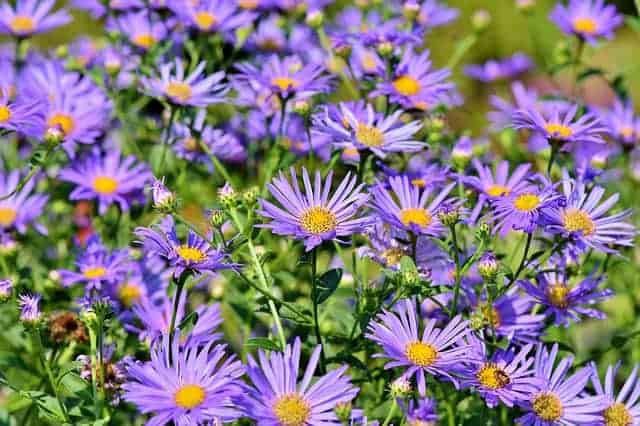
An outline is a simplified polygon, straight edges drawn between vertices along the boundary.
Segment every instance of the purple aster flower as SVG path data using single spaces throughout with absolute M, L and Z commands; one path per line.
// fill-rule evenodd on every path
M 221 33 L 225 36 L 230 36 L 237 28 L 245 26 L 251 23 L 256 15 L 250 12 L 239 10 L 238 5 L 226 0 L 204 0 L 196 3 L 185 1 L 176 1 L 170 4 L 173 10 L 179 16 L 190 26 L 202 32 L 212 33 L 215 32 Z
M 609 128 L 609 132 L 613 138 L 627 148 L 631 148 L 637 143 L 640 138 L 640 118 L 636 117 L 633 104 L 630 100 L 624 101 L 620 99 L 616 99 L 612 109 L 608 111 L 604 112 L 604 119 Z
M 495 131 L 500 131 L 512 125 L 512 120 L 514 113 L 518 110 L 525 110 L 538 108 L 538 93 L 533 89 L 526 88 L 521 82 L 517 81 L 511 84 L 511 91 L 514 103 L 507 101 L 496 95 L 491 95 L 489 102 L 494 109 L 486 115 L 491 123 L 491 129 Z
M 398 152 L 415 152 L 425 148 L 426 144 L 412 138 L 422 127 L 421 122 L 415 121 L 408 123 L 402 123 L 399 116 L 404 112 L 399 110 L 387 117 L 375 112 L 371 104 L 366 105 L 366 117 L 359 116 L 350 110 L 349 105 L 342 102 L 339 107 L 342 119 L 338 121 L 331 118 L 331 115 L 327 109 L 323 118 L 315 123 L 316 131 L 332 136 L 335 146 L 342 147 L 350 145 L 354 146 L 359 150 L 369 150 L 379 157 L 384 158 L 387 153 Z
M 616 426 L 620 425 L 625 426 L 640 424 L 640 404 L 637 402 L 640 397 L 640 380 L 638 380 L 638 372 L 639 366 L 636 364 L 616 396 L 615 390 L 615 379 L 621 363 L 608 367 L 603 385 L 599 378 L 595 363 L 591 363 L 594 373 L 591 380 L 597 396 L 604 396 L 607 402 L 607 406 L 600 415 L 600 420 L 592 424 L 595 426 Z
M 85 250 L 78 257 L 76 261 L 77 272 L 69 270 L 60 270 L 61 280 L 62 285 L 66 287 L 79 283 L 85 284 L 86 289 L 90 290 L 94 289 L 101 290 L 104 284 L 114 284 L 124 276 L 129 269 L 129 259 L 127 250 L 119 250 L 109 251 L 102 243 L 98 237 L 93 237 L 88 240 Z
M 152 413 L 153 417 L 149 420 L 148 425 L 161 425 L 172 423 L 178 426 L 185 426 L 208 423 L 217 424 L 230 422 L 241 416 L 231 399 L 242 393 L 242 386 L 239 378 L 243 373 L 243 365 L 225 350 L 225 345 L 214 345 L 212 341 L 202 347 L 191 345 L 181 347 L 176 337 L 171 344 L 168 334 L 151 346 L 151 361 L 130 363 L 127 368 L 128 382 L 122 385 L 124 392 L 124 400 L 135 404 L 142 413 Z
M 416 17 L 416 22 L 420 25 L 421 29 L 430 29 L 448 24 L 457 19 L 459 15 L 459 10 L 457 9 L 448 7 L 438 0 L 424 0 L 421 4 L 418 14 Z
M 279 26 L 280 15 L 272 14 L 266 18 L 259 21 L 255 30 L 249 37 L 244 47 L 246 49 L 269 53 L 283 52 L 287 45 L 287 39 L 285 31 Z
M 290 235 L 297 239 L 303 239 L 307 252 L 327 240 L 335 240 L 342 243 L 341 238 L 361 232 L 370 221 L 369 217 L 360 217 L 360 208 L 368 201 L 368 195 L 361 192 L 364 184 L 357 185 L 357 177 L 349 174 L 343 179 L 331 197 L 330 194 L 334 172 L 330 172 L 323 183 L 320 172 L 316 172 L 315 178 L 312 186 L 309 175 L 305 167 L 301 170 L 304 186 L 304 194 L 301 190 L 295 168 L 290 168 L 291 182 L 281 172 L 267 187 L 274 198 L 279 202 L 280 207 L 264 199 L 259 199 L 260 207 L 259 214 L 271 220 L 271 222 L 259 226 L 271 229 L 276 235 Z
M 84 158 L 77 161 L 69 167 L 62 170 L 58 176 L 61 180 L 73 183 L 77 186 L 70 194 L 70 200 L 87 200 L 96 199 L 99 203 L 99 213 L 104 215 L 111 204 L 117 203 L 122 211 L 128 210 L 132 201 L 142 196 L 145 187 L 152 177 L 150 172 L 145 164 L 136 162 L 136 158 L 132 156 L 122 157 L 120 151 L 112 150 L 103 157 L 99 152 L 95 151 Z
M 242 63 L 235 67 L 241 72 L 234 77 L 240 81 L 255 85 L 259 89 L 265 90 L 271 95 L 275 95 L 282 99 L 297 98 L 306 98 L 320 92 L 329 91 L 331 77 L 324 75 L 325 67 L 312 63 L 304 64 L 298 57 L 292 56 L 281 59 L 277 55 L 273 55 L 261 63 L 260 69 L 251 63 Z
M 455 84 L 445 81 L 451 74 L 448 69 L 434 71 L 429 56 L 430 52 L 426 50 L 420 54 L 416 53 L 411 49 L 407 49 L 403 55 L 401 61 L 395 68 L 391 81 L 385 81 L 379 84 L 377 88 L 371 95 L 387 95 L 392 103 L 399 104 L 406 108 L 413 108 L 426 111 L 440 104 L 451 104 L 455 96 Z
M 34 324 L 40 321 L 42 314 L 40 309 L 40 305 L 41 297 L 39 294 L 23 294 L 18 297 L 18 305 L 21 311 L 20 314 L 20 320 L 27 324 Z
M 530 393 L 526 398 L 522 398 L 518 404 L 528 413 L 517 419 L 517 423 L 523 426 L 548 426 L 582 424 L 590 424 L 598 419 L 598 414 L 607 407 L 605 398 L 598 396 L 590 396 L 584 392 L 585 387 L 593 373 L 592 367 L 584 367 L 572 375 L 567 377 L 570 368 L 573 362 L 573 356 L 569 355 L 563 359 L 554 367 L 558 351 L 558 344 L 554 345 L 550 352 L 545 348 L 543 344 L 539 344 L 535 359 L 535 378 L 542 381 L 540 388 L 535 392 Z
M 434 399 L 426 398 L 420 398 L 417 402 L 412 399 L 406 404 L 402 403 L 402 408 L 409 425 L 416 426 L 422 426 L 437 425 L 439 417 L 437 413 L 436 401 Z
M 385 63 L 376 51 L 372 48 L 366 48 L 359 44 L 355 44 L 352 49 L 352 53 L 349 59 L 353 73 L 353 78 L 358 80 L 364 77 L 383 77 L 385 70 Z
M 566 203 L 544 209 L 543 214 L 548 231 L 559 234 L 568 239 L 573 249 L 581 252 L 591 248 L 607 253 L 617 253 L 613 246 L 632 247 L 636 232 L 634 226 L 626 220 L 631 216 L 631 209 L 624 210 L 614 214 L 606 215 L 619 199 L 619 194 L 615 194 L 603 201 L 605 190 L 599 186 L 588 188 L 585 182 L 570 179 L 565 169 L 562 185 Z
M 468 76 L 476 80 L 486 83 L 494 82 L 498 80 L 511 79 L 516 77 L 528 71 L 533 68 L 533 62 L 528 56 L 522 53 L 517 53 L 502 60 L 490 60 L 483 64 L 475 64 L 467 65 L 464 69 L 464 73 Z
M 570 321 L 579 322 L 581 315 L 602 320 L 606 317 L 604 313 L 589 307 L 613 296 L 614 292 L 610 289 L 597 289 L 605 279 L 603 275 L 596 277 L 592 275 L 585 278 L 575 285 L 571 285 L 567 276 L 561 272 L 547 272 L 537 275 L 537 286 L 527 280 L 519 280 L 518 285 L 538 303 L 547 308 L 545 314 L 549 316 L 553 314 L 555 318 L 555 324 L 569 327 Z
M 534 346 L 529 344 L 520 348 L 512 347 L 505 349 L 499 349 L 489 356 L 485 344 L 476 337 L 468 337 L 474 351 L 473 358 L 477 361 L 466 364 L 461 373 L 461 381 L 463 388 L 474 388 L 485 401 L 487 406 L 492 408 L 501 403 L 512 408 L 518 401 L 524 399 L 529 395 L 536 392 L 541 384 L 533 376 L 534 372 L 533 368 L 534 358 L 528 356 Z
M 153 14 L 149 17 L 149 12 L 143 10 L 138 12 L 130 12 L 120 16 L 117 19 L 111 20 L 107 23 L 107 28 L 111 30 L 120 32 L 129 40 L 131 44 L 144 51 L 148 50 L 167 37 L 168 29 L 164 22 L 159 19 L 157 15 Z
M 0 7 L 0 33 L 7 34 L 22 38 L 48 31 L 71 22 L 71 17 L 66 11 L 62 10 L 52 13 L 50 13 L 55 4 L 55 0 L 23 0 L 18 2 L 14 9 L 9 2 L 3 3 Z
M 399 229 L 417 234 L 436 236 L 442 234 L 444 228 L 436 214 L 440 206 L 456 183 L 452 183 L 437 191 L 437 195 L 431 199 L 436 192 L 435 188 L 429 186 L 422 188 L 413 185 L 406 176 L 389 178 L 388 182 L 392 193 L 380 182 L 375 185 L 371 191 L 373 196 L 371 205 L 383 222 L 388 223 Z
M 91 15 L 93 19 L 99 19 L 103 17 L 106 13 L 107 9 L 103 3 L 99 0 L 71 0 L 70 3 L 72 7 L 80 10 L 85 11 Z
M 0 279 L 0 302 L 6 301 L 7 300 L 11 297 L 13 290 L 13 283 L 12 279 L 8 278 L 3 278 L 5 279 Z
M 451 373 L 462 360 L 466 358 L 471 348 L 469 345 L 454 345 L 463 337 L 469 333 L 468 322 L 458 315 L 451 320 L 444 329 L 436 328 L 436 318 L 425 322 L 424 329 L 421 333 L 418 326 L 420 319 L 416 312 L 414 300 L 405 299 L 397 303 L 393 312 L 385 310 L 377 316 L 377 321 L 370 322 L 366 337 L 382 346 L 383 352 L 373 356 L 387 358 L 391 360 L 385 365 L 385 369 L 402 367 L 406 369 L 401 376 L 407 379 L 416 375 L 420 394 L 424 396 L 426 389 L 425 373 L 442 377 L 452 382 L 457 388 L 457 382 Z
M 99 47 L 95 40 L 88 37 L 79 37 L 69 45 L 69 56 L 73 61 L 76 66 L 78 65 L 84 68 L 92 68 L 99 53 Z
M 47 233 L 47 229 L 36 221 L 42 214 L 44 208 L 48 200 L 48 195 L 38 194 L 32 194 L 38 179 L 32 178 L 15 194 L 10 197 L 0 201 L 0 234 L 13 228 L 23 235 L 27 230 L 27 226 L 32 224 L 37 231 L 43 234 Z M 8 194 L 15 190 L 22 178 L 20 171 L 13 171 L 5 174 L 0 171 L 0 197 Z
M 44 128 L 44 106 L 42 100 L 27 100 L 23 98 L 19 98 L 13 101 L 9 95 L 4 89 L 0 88 L 0 129 L 17 132 L 32 137 L 41 136 Z
M 259 350 L 257 362 L 251 355 L 248 356 L 247 375 L 251 382 L 246 394 L 237 401 L 246 416 L 258 424 L 319 426 L 341 424 L 334 411 L 337 405 L 348 403 L 355 398 L 358 389 L 351 384 L 349 375 L 345 375 L 348 366 L 343 366 L 319 378 L 311 384 L 320 357 L 321 345 L 316 346 L 310 357 L 301 380 L 298 380 L 301 352 L 301 341 L 297 336 L 293 345 L 287 345 L 283 352 L 272 352 L 268 357 L 264 351 Z
M 176 57 L 175 61 L 160 66 L 160 75 L 152 78 L 141 77 L 140 82 L 143 90 L 151 96 L 158 98 L 164 98 L 177 105 L 204 107 L 225 101 L 225 95 L 229 89 L 227 85 L 219 82 L 225 77 L 224 72 L 220 71 L 205 77 L 203 75 L 206 63 L 201 61 L 187 77 L 182 61 Z
M 185 242 L 181 242 L 177 236 L 172 216 L 166 216 L 155 229 L 140 227 L 136 228 L 134 232 L 140 238 L 146 250 L 165 259 L 174 270 L 173 276 L 178 278 L 187 270 L 199 274 L 209 271 L 214 272 L 225 269 L 233 269 L 236 265 L 227 262 L 229 256 L 220 249 L 212 247 L 207 240 L 190 230 Z
M 612 4 L 606 5 L 604 0 L 569 0 L 567 7 L 558 2 L 550 15 L 550 19 L 565 33 L 575 35 L 591 44 L 595 44 L 600 37 L 611 39 L 614 37 L 614 32 L 623 22 L 623 17 L 617 13 L 616 7 Z

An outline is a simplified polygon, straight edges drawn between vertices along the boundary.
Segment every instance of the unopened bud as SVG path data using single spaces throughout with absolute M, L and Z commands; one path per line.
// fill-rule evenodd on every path
M 221 203 L 225 208 L 229 208 L 234 207 L 237 202 L 238 197 L 236 192 L 231 185 L 227 182 L 223 187 L 218 190 L 218 196 Z
M 242 195 L 243 201 L 247 207 L 249 207 L 253 206 L 256 202 L 258 198 L 259 194 L 259 188 L 254 186 L 245 191 Z
M 482 9 L 474 12 L 471 19 L 472 24 L 473 28 L 476 32 L 481 32 L 487 29 L 492 20 L 490 13 L 486 10 Z
M 324 15 L 322 11 L 320 10 L 313 10 L 309 12 L 308 12 L 305 20 L 306 24 L 310 27 L 314 29 L 320 28 L 322 26 L 324 19 Z
M 162 180 L 154 179 L 154 180 L 151 186 L 152 192 L 153 207 L 158 210 L 164 213 L 170 213 L 174 211 L 177 207 L 177 199 L 174 193 L 169 190 L 164 184 L 164 179 Z
M 499 268 L 499 264 L 497 259 L 492 251 L 486 251 L 481 257 L 478 262 L 477 266 L 478 272 L 482 278 L 486 281 L 494 281 L 497 275 Z
M 532 12 L 536 5 L 536 0 L 516 0 L 516 7 L 521 11 L 525 13 Z
M 293 111 L 298 114 L 302 116 L 307 116 L 309 113 L 311 108 L 310 105 L 309 101 L 305 99 L 301 99 L 294 102 L 293 107 Z
M 13 288 L 13 282 L 11 279 L 7 278 L 8 279 L 1 279 L 0 282 L 0 302 L 5 302 L 9 299 L 10 299 L 12 294 Z
M 384 57 L 388 57 L 392 55 L 393 53 L 394 48 L 392 43 L 388 42 L 382 42 L 377 45 L 376 49 L 379 54 Z
M 214 209 L 209 212 L 209 221 L 211 225 L 215 228 L 220 228 L 225 223 L 226 219 L 226 215 L 224 211 L 220 209 Z
M 410 381 L 404 377 L 400 377 L 392 382 L 390 386 L 391 395 L 396 398 L 399 397 L 404 397 L 408 395 L 412 391 L 412 387 Z
M 420 4 L 419 4 L 414 0 L 409 0 L 404 3 L 403 8 L 403 14 L 405 18 L 409 21 L 414 21 L 418 15 L 420 10 Z
M 49 127 L 46 131 L 44 137 L 45 142 L 50 146 L 54 147 L 60 144 L 63 140 L 65 135 L 63 130 L 59 126 L 55 125 L 57 126 Z
M 460 218 L 460 212 L 459 208 L 455 205 L 451 203 L 445 203 L 438 209 L 438 217 L 442 224 L 448 227 L 453 226 L 459 222 Z

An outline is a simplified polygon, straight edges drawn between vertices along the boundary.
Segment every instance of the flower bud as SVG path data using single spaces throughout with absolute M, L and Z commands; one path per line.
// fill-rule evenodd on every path
M 452 203 L 443 203 L 443 205 L 439 208 L 438 213 L 438 217 L 442 224 L 448 227 L 453 226 L 459 222 L 460 218 L 460 211 L 458 207 Z
M 235 206 L 238 200 L 238 195 L 231 185 L 227 182 L 223 187 L 218 190 L 218 196 L 221 203 L 225 208 L 231 208 Z
M 478 272 L 482 278 L 486 281 L 494 281 L 497 275 L 499 268 L 499 264 L 497 259 L 494 254 L 490 251 L 486 251 L 480 258 L 477 265 Z
M 336 405 L 335 410 L 336 415 L 341 422 L 346 424 L 350 423 L 352 408 L 352 404 L 349 402 L 341 402 Z
M 322 10 L 317 9 L 308 12 L 305 21 L 308 26 L 314 29 L 318 29 L 322 26 L 324 19 L 324 15 Z
M 299 99 L 301 100 L 296 100 L 293 104 L 293 111 L 298 114 L 306 117 L 309 113 L 311 109 L 311 107 L 309 101 L 305 99 Z
M 516 0 L 516 5 L 517 9 L 524 13 L 528 13 L 533 11 L 536 5 L 536 0 Z
M 225 223 L 226 219 L 226 215 L 224 211 L 220 209 L 212 209 L 209 213 L 209 223 L 215 228 L 219 228 Z
M 391 395 L 395 398 L 400 397 L 404 397 L 408 395 L 412 391 L 412 387 L 410 381 L 404 377 L 400 377 L 392 382 L 390 386 Z
M 352 45 L 345 39 L 334 39 L 332 42 L 332 49 L 335 55 L 346 60 L 351 56 L 352 50 Z
M 58 145 L 63 141 L 64 137 L 64 131 L 57 124 L 56 126 L 50 127 L 45 131 L 44 139 L 47 145 L 54 147 Z
M 394 48 L 392 43 L 388 42 L 381 42 L 377 45 L 376 49 L 379 54 L 384 57 L 392 56 Z
M 1 279 L 0 282 L 0 302 L 5 302 L 10 299 L 13 291 L 13 283 L 11 279 L 7 278 L 8 279 Z
M 419 4 L 414 0 L 409 0 L 404 3 L 403 8 L 403 14 L 405 18 L 409 21 L 414 21 L 418 15 L 420 11 L 420 4 Z
M 491 22 L 491 16 L 487 10 L 482 9 L 474 12 L 471 19 L 472 24 L 473 28 L 476 32 L 481 32 L 487 29 Z
M 420 277 L 417 271 L 408 271 L 401 273 L 401 278 L 404 285 L 409 286 L 409 287 L 417 285 L 420 281 Z
M 151 186 L 152 192 L 153 207 L 158 210 L 164 213 L 170 213 L 174 211 L 177 207 L 177 199 L 174 193 L 169 190 L 164 184 L 164 179 L 162 180 L 154 179 L 154 180 Z
M 243 201 L 247 207 L 249 207 L 253 206 L 256 202 L 258 198 L 259 194 L 259 188 L 255 186 L 254 186 L 245 191 L 242 195 Z

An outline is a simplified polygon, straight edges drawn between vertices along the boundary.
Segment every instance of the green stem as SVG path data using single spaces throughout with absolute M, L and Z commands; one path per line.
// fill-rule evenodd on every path
M 162 144 L 163 144 L 161 158 L 158 171 L 156 172 L 161 172 L 164 167 L 167 151 L 169 143 L 169 139 L 171 134 L 172 126 L 175 120 L 177 113 L 179 109 L 172 105 L 168 108 L 170 108 L 170 116 L 163 139 Z
M 398 406 L 397 402 L 395 398 L 393 398 L 392 401 L 391 406 L 382 426 L 387 426 L 390 422 L 395 414 L 396 411 Z
M 102 419 L 102 401 L 101 392 L 98 385 L 99 381 L 98 374 L 98 357 L 97 355 L 98 351 L 97 336 L 95 328 L 95 324 L 91 324 L 89 328 L 90 338 L 90 357 L 91 367 L 92 389 L 94 404 L 94 415 L 96 420 Z
M 466 37 L 458 42 L 452 55 L 447 65 L 447 69 L 453 70 L 471 47 L 476 43 L 478 38 L 476 34 L 471 34 Z
M 175 325 L 177 314 L 178 309 L 180 302 L 180 298 L 187 278 L 187 274 L 183 272 L 178 280 L 173 279 L 176 285 L 176 291 L 174 296 L 174 300 L 171 318 L 168 331 L 169 335 L 169 358 L 172 359 L 172 342 L 175 329 Z
M 207 155 L 212 162 L 215 168 L 215 170 L 219 172 L 225 180 L 227 182 L 232 185 L 234 185 L 233 179 L 228 171 L 224 165 L 213 153 L 209 148 L 203 141 L 199 139 L 199 143 L 201 148 Z
M 517 280 L 521 272 L 524 270 L 528 256 L 533 236 L 533 232 L 527 234 L 527 238 L 522 258 L 515 273 L 501 294 L 504 294 L 509 287 Z
M 54 393 L 56 399 L 60 407 L 65 422 L 70 423 L 66 407 L 63 402 L 56 385 L 56 381 L 51 368 L 50 362 L 46 359 L 39 329 L 37 330 L 33 330 L 34 341 L 34 345 L 37 346 L 37 349 L 41 363 L 45 369 L 48 379 Z
M 546 173 L 550 178 L 552 168 L 559 149 L 558 143 L 554 141 L 550 142 L 551 147 L 551 151 L 549 161 L 547 167 Z
M 454 253 L 455 269 L 455 282 L 454 293 L 451 312 L 453 313 L 457 312 L 457 307 L 459 296 L 461 284 L 461 276 L 462 274 L 460 262 L 459 248 L 458 244 L 455 224 L 450 226 L 451 233 Z
M 306 316 L 301 312 L 292 304 L 278 298 L 266 289 L 263 288 L 257 285 L 244 274 L 240 271 L 238 271 L 239 276 L 251 287 L 257 291 L 269 300 L 282 305 L 286 307 L 301 318 Z
M 47 149 L 44 157 L 40 163 L 36 165 L 32 165 L 29 172 L 18 184 L 11 192 L 1 197 L 0 196 L 0 201 L 3 201 L 13 196 L 21 191 L 24 187 L 42 168 L 44 164 L 46 164 L 50 154 L 54 150 L 54 145 L 50 145 Z
M 312 291 L 311 295 L 313 308 L 313 314 L 314 328 L 317 342 L 321 347 L 320 372 L 325 372 L 326 364 L 325 352 L 320 329 L 319 324 L 318 305 L 317 301 L 318 297 L 317 280 L 317 249 L 314 247 L 311 252 L 311 277 Z

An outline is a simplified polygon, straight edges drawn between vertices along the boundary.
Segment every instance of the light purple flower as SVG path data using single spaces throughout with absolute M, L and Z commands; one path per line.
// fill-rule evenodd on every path
M 39 33 L 45 32 L 68 23 L 71 21 L 71 17 L 66 11 L 62 10 L 50 13 L 55 4 L 55 0 L 19 0 L 14 9 L 9 2 L 4 2 L 0 7 L 0 33 L 7 34 L 23 38 Z
M 550 19 L 565 33 L 575 35 L 583 39 L 589 43 L 594 45 L 600 38 L 613 39 L 615 30 L 623 23 L 623 17 L 617 13 L 616 7 L 611 4 L 605 4 L 605 0 L 569 0 L 567 7 L 558 2 L 550 15 Z

